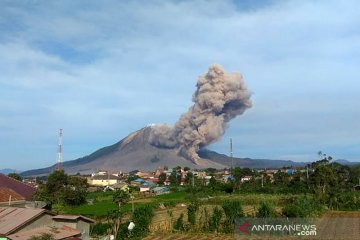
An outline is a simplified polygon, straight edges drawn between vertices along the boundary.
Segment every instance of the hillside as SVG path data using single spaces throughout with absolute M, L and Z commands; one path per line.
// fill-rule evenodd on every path
M 194 168 L 199 168 L 199 166 L 186 159 L 178 154 L 178 149 L 162 148 L 151 145 L 148 140 L 151 129 L 147 127 L 133 133 L 123 139 L 119 142 L 107 147 L 102 148 L 87 156 L 75 160 L 64 162 L 62 165 L 66 172 L 70 174 L 77 174 L 75 173 L 87 174 L 100 169 L 104 170 L 109 169 L 113 171 L 130 171 L 135 169 L 142 170 L 152 170 L 165 165 L 171 167 L 178 166 Z M 48 174 L 55 169 L 55 165 L 50 167 L 22 172 L 22 176 L 43 175 Z M 201 160 L 202 168 L 212 167 L 217 168 L 224 168 L 226 165 L 208 160 Z

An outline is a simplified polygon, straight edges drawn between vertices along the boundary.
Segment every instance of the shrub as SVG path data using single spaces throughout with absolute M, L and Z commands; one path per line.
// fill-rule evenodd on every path
M 96 223 L 98 224 L 90 225 L 90 232 L 92 236 L 102 236 L 107 234 L 109 229 L 111 229 L 111 224 L 107 223 Z
M 244 214 L 240 201 L 236 200 L 234 201 L 225 201 L 222 205 L 223 210 L 226 218 L 224 224 L 224 229 L 223 227 L 224 232 L 229 233 L 233 231 L 233 224 L 235 223 L 235 219 L 240 217 L 244 217 Z
M 277 215 L 274 207 L 271 203 L 267 202 L 262 202 L 261 201 L 260 206 L 256 214 L 257 217 L 262 218 L 267 218 L 276 217 L 276 215 Z
M 343 193 L 340 197 L 338 202 L 339 208 L 339 210 L 355 211 L 359 211 L 360 209 L 360 193 L 356 192 L 346 192 L 348 193 Z
M 283 215 L 287 216 L 288 217 L 314 217 L 318 216 L 322 214 L 324 210 L 324 206 L 317 202 L 314 198 L 307 195 L 304 195 L 294 199 L 294 202 L 290 204 L 285 206 L 282 211 Z
M 209 230 L 212 231 L 219 231 L 221 221 L 222 217 L 222 211 L 216 206 L 213 210 L 213 212 L 211 218 L 209 220 Z
M 132 232 L 132 235 L 137 237 L 142 237 L 146 236 L 149 231 L 149 229 L 148 228 L 154 215 L 153 207 L 149 205 L 145 205 L 138 208 L 136 208 L 133 214 L 133 220 L 135 224 L 135 227 Z
M 190 203 L 187 208 L 188 212 L 188 221 L 191 225 L 195 225 L 196 221 L 196 212 L 198 211 L 199 207 L 199 203 L 196 201 L 194 201 Z
M 181 213 L 178 219 L 175 221 L 174 225 L 173 229 L 174 227 L 174 230 L 180 231 L 184 231 L 186 230 L 186 226 L 185 226 L 183 218 L 184 218 L 184 214 L 182 213 Z

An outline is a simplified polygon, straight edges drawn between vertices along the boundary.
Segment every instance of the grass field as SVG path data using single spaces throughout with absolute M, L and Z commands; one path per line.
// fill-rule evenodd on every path
M 112 200 L 112 192 L 96 192 L 88 194 L 87 199 L 93 201 L 93 205 L 85 204 L 79 206 L 71 207 L 67 207 L 62 210 L 68 214 L 83 215 L 88 217 L 97 218 L 103 218 L 107 216 L 109 211 L 116 210 L 117 206 Z M 157 196 L 141 198 L 136 198 L 134 201 L 134 207 L 136 208 L 143 205 L 148 204 L 157 206 L 161 204 L 167 205 L 168 204 L 174 205 L 177 203 L 186 201 L 186 192 L 175 192 L 171 193 Z M 129 202 L 124 205 L 122 209 L 126 212 L 130 212 L 132 208 L 132 204 L 133 203 Z
M 317 234 L 316 236 L 306 236 L 302 237 L 296 236 L 293 237 L 289 236 L 282 236 L 284 237 L 276 236 L 272 237 L 268 236 L 264 238 L 264 236 L 252 236 L 245 238 L 249 240 L 254 239 L 260 240 L 258 239 L 279 239 L 294 240 L 298 239 L 315 240 L 360 240 L 360 211 L 351 211 L 347 212 L 341 211 L 330 211 L 325 214 L 316 222 Z M 172 232 L 165 233 L 157 232 L 149 235 L 143 240 L 213 240 L 228 240 L 245 239 L 239 236 L 237 237 L 233 234 L 220 234 L 198 233 L 170 233 Z M 243 209 L 247 212 L 247 206 Z
M 70 214 L 81 215 L 94 218 L 105 218 L 108 214 L 108 212 L 117 209 L 117 205 L 112 200 L 112 192 L 96 192 L 88 194 L 87 199 L 92 200 L 93 204 L 92 205 L 86 204 L 74 207 L 67 207 L 63 209 L 64 213 Z M 203 202 L 205 205 L 221 205 L 221 203 L 227 200 L 239 200 L 243 205 L 250 206 L 257 206 L 260 202 L 265 201 L 273 203 L 276 207 L 282 205 L 284 201 L 294 196 L 295 195 L 282 195 L 260 194 L 228 194 L 226 195 L 220 195 Z M 134 201 L 134 207 L 136 208 L 143 205 L 148 204 L 156 206 L 160 206 L 161 204 L 166 207 L 173 207 L 178 204 L 187 202 L 187 193 L 183 191 L 179 192 L 174 192 L 167 194 L 156 196 L 137 197 Z M 123 210 L 126 212 L 130 212 L 132 208 L 132 203 L 131 201 L 123 206 Z

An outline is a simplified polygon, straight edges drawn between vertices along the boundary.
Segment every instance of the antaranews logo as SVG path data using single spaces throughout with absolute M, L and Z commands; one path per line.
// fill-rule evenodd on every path
M 245 223 L 241 225 L 237 228 L 240 230 L 240 231 L 246 234 L 249 234 L 249 224 L 247 223 Z
M 290 219 L 286 218 L 266 218 L 268 219 L 260 218 L 244 218 L 236 220 L 236 234 L 243 237 L 248 236 L 254 236 L 258 235 L 265 236 L 317 236 L 317 230 L 316 226 L 311 219 L 294 218 Z

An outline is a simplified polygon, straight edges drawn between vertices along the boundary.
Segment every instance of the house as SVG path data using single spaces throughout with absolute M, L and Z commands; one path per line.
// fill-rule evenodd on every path
M 252 176 L 245 176 L 241 178 L 241 182 L 243 182 L 250 181 L 252 178 Z
M 141 185 L 141 184 L 145 182 L 146 181 L 140 178 L 139 178 L 137 179 L 136 179 L 132 181 L 131 181 L 130 185 L 132 186 L 136 186 L 134 187 L 139 186 Z
M 0 207 L 0 236 L 7 236 L 12 234 L 37 228 L 47 226 L 52 222 L 52 218 L 55 214 L 49 212 L 44 209 L 32 209 L 13 207 Z
M 223 175 L 223 179 L 222 177 L 223 182 L 226 182 L 224 183 L 235 180 L 235 178 L 231 175 Z
M 140 192 L 150 192 L 150 189 L 156 186 L 156 184 L 150 181 L 144 181 L 140 186 Z
M 90 237 L 90 224 L 95 223 L 95 221 L 89 218 L 79 215 L 57 215 L 52 217 L 53 222 L 53 226 L 58 227 L 66 226 L 80 231 L 82 240 L 83 239 L 89 239 Z
M 2 187 L 0 187 L 0 206 L 25 206 L 26 202 L 24 197 L 12 190 L 8 188 Z
M 127 183 L 123 182 L 118 182 L 120 183 L 113 184 L 115 185 L 107 186 L 102 190 L 105 191 L 109 191 L 109 190 L 111 191 L 120 190 L 128 192 L 129 191 L 129 187 Z
M 46 227 L 41 227 L 25 231 L 12 234 L 7 236 L 8 239 L 15 240 L 26 240 L 30 239 L 35 236 L 38 237 L 42 236 L 44 234 L 48 234 L 52 235 L 53 239 L 56 240 L 68 239 L 70 240 L 77 239 L 81 239 L 81 234 L 80 230 L 74 229 L 66 226 L 58 227 L 60 228 L 54 227 L 44 226 Z
M 12 207 L 0 207 L 0 238 L 5 237 L 16 240 L 28 239 L 32 236 L 37 236 L 46 233 L 53 234 L 54 239 L 67 239 L 71 237 L 77 237 L 83 239 L 89 239 L 89 234 L 90 224 L 95 222 L 93 220 L 82 216 L 73 216 L 57 215 L 44 209 L 36 209 Z
M 155 177 L 159 178 L 158 177 L 163 173 L 167 174 L 165 173 L 167 172 L 163 169 L 159 168 L 155 171 L 155 175 L 154 173 Z
M 18 194 L 23 197 L 24 197 L 26 201 L 31 201 L 33 196 L 36 191 L 37 190 L 33 187 L 26 184 L 22 182 L 9 177 L 3 174 L 0 174 L 0 187 L 10 189 Z
M 151 191 L 153 194 L 158 195 L 167 194 L 169 193 L 169 189 L 166 187 L 154 187 Z
M 120 179 L 116 176 L 110 174 L 108 175 L 95 175 L 87 179 L 88 184 L 92 186 L 110 186 L 116 184 L 120 182 Z
M 354 188 L 355 191 L 360 191 L 360 183 L 359 185 L 355 185 Z
M 129 190 L 129 185 L 127 183 L 123 182 L 120 182 L 112 186 L 115 190 L 120 190 L 128 192 Z

